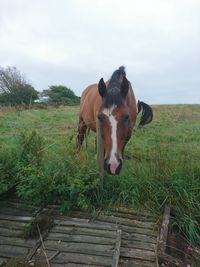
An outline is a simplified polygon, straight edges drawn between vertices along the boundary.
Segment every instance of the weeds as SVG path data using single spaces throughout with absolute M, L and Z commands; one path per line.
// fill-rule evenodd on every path
M 16 150 L 12 149 L 8 149 L 3 146 L 0 146 L 0 195 L 7 192 L 8 191 L 14 187 L 16 183 L 16 168 L 18 155 Z

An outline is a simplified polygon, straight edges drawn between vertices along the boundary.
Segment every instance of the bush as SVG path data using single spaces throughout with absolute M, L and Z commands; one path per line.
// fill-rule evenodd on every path
M 37 166 L 35 167 L 42 165 L 43 156 L 44 146 L 44 140 L 35 130 L 31 132 L 27 132 L 22 135 L 20 145 L 21 149 L 20 162 L 25 166 Z
M 17 191 L 18 195 L 26 199 L 31 199 L 34 204 L 38 204 L 45 201 L 45 195 L 41 193 L 46 189 L 46 183 L 43 170 L 42 169 L 43 158 L 44 140 L 35 130 L 31 132 L 27 132 L 21 136 L 21 150 L 18 165 L 18 169 L 17 176 L 18 180 Z
M 76 96 L 73 91 L 65 86 L 61 85 L 56 86 L 54 85 L 55 86 L 50 86 L 49 89 L 45 90 L 44 90 L 42 94 L 49 97 L 49 103 L 54 104 L 60 105 L 64 104 L 71 105 L 79 104 L 80 100 L 79 97 Z
M 93 164 L 88 162 L 86 166 L 84 163 L 80 169 L 80 166 L 76 173 L 70 178 L 70 182 L 69 189 L 70 198 L 69 198 L 71 205 L 85 210 L 92 209 L 98 207 L 101 201 L 99 201 L 100 199 L 99 195 L 101 194 L 102 185 L 102 181 L 100 176 L 96 169 L 94 168 Z
M 0 67 L 0 104 L 7 105 L 15 105 L 26 104 L 30 104 L 34 102 L 34 100 L 38 98 L 38 93 L 34 88 L 33 86 L 28 83 L 27 82 L 24 77 L 16 68 L 17 67 L 10 67 L 4 68 Z
M 0 195 L 7 192 L 15 186 L 17 179 L 16 180 L 17 166 L 16 168 L 18 155 L 17 152 L 13 149 L 9 149 L 2 147 L 0 149 Z

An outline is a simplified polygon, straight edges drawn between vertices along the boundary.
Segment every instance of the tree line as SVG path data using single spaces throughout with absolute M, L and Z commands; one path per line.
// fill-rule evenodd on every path
M 0 105 L 23 105 L 21 104 L 27 105 L 31 105 L 37 102 L 44 102 L 43 99 L 45 99 L 45 102 L 49 104 L 67 104 L 71 105 L 74 104 L 78 104 L 80 99 L 73 91 L 67 87 L 63 85 L 55 85 L 49 86 L 49 88 L 42 91 L 43 92 L 38 92 L 27 80 L 23 74 L 21 74 L 19 70 L 15 67 L 9 67 L 4 68 L 0 66 Z

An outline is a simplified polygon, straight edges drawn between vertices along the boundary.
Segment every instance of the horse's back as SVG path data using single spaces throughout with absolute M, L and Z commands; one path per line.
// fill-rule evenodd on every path
M 99 110 L 102 100 L 98 92 L 98 84 L 93 84 L 89 86 L 88 86 L 83 92 L 81 96 L 80 107 L 80 115 L 81 119 L 85 122 L 86 125 L 94 131 L 96 131 L 96 114 Z

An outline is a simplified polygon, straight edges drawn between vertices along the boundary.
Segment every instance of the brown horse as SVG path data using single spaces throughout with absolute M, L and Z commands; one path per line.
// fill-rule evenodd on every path
M 83 142 L 87 127 L 95 132 L 96 132 L 96 115 L 100 123 L 100 127 L 104 148 L 104 168 L 110 175 L 119 174 L 122 166 L 123 154 L 124 148 L 132 134 L 132 130 L 135 125 L 137 116 L 137 108 L 136 101 L 131 84 L 126 77 L 125 68 L 122 66 L 112 74 L 110 80 L 105 83 L 102 77 L 99 82 L 100 83 L 88 86 L 84 91 L 81 97 L 80 108 L 80 114 L 77 140 L 79 148 Z

